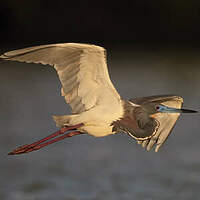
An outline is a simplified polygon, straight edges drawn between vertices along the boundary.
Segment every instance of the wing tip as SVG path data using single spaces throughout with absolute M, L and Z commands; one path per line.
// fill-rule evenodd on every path
M 9 58 L 6 54 L 5 52 L 4 54 L 0 55 L 0 59 L 5 60 Z
M 180 96 L 176 96 L 177 100 L 181 101 L 183 104 L 183 97 Z
M 155 149 L 156 154 L 159 150 L 160 146 L 157 145 L 155 148 Z
M 149 141 L 150 140 L 145 140 L 141 141 L 139 140 L 136 142 L 143 147 L 147 152 L 151 151 L 153 148 L 156 153 L 157 153 L 162 145 L 164 143 L 158 143 L 153 141 L 153 144 L 151 140 Z
M 157 153 L 159 151 L 160 147 L 160 145 L 156 145 L 154 151 Z M 146 148 L 147 153 L 148 152 L 151 151 L 153 148 L 153 146 L 149 147 L 148 145 Z

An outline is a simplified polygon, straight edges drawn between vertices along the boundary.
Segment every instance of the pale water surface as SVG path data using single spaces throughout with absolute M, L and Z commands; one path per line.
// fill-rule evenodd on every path
M 49 134 L 57 129 L 51 117 L 52 114 L 64 114 L 69 113 L 69 108 L 65 103 L 63 98 L 59 96 L 60 92 L 60 83 L 53 68 L 46 66 L 9 62 L 0 64 L 0 89 L 1 93 L 0 102 L 0 122 L 1 126 L 0 145 L 0 200 L 121 200 L 166 200 L 170 199 L 195 200 L 200 199 L 200 123 L 199 114 L 194 114 L 181 116 L 166 144 L 161 149 L 159 153 L 147 152 L 132 139 L 124 134 L 96 139 L 90 136 L 85 135 L 74 137 L 29 154 L 17 156 L 7 156 L 7 152 L 20 145 L 32 142 Z M 144 51 L 140 49 L 133 50 L 129 49 L 125 52 L 113 50 L 109 51 L 109 70 L 114 83 L 121 95 L 126 98 L 159 94 L 174 94 L 183 95 L 187 108 L 200 109 L 200 60 L 199 51 L 165 50 Z

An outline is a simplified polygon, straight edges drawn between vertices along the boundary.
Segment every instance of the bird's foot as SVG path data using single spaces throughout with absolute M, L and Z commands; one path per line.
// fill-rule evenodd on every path
M 56 136 L 58 136 L 65 133 L 67 131 L 71 130 L 75 130 L 80 127 L 84 125 L 82 124 L 83 123 L 72 126 L 69 126 L 62 128 L 58 131 L 42 139 L 31 144 L 21 146 L 8 153 L 8 155 L 13 155 L 27 153 L 37 150 L 44 147 L 48 145 L 56 142 L 60 140 L 64 139 L 68 137 L 73 137 L 71 136 L 78 135 L 83 134 L 83 133 L 78 131 L 70 132 L 66 134 L 59 137 Z M 53 140 L 50 140 L 51 139 Z M 50 141 L 47 141 L 48 140 Z M 45 142 L 46 141 L 48 142 Z

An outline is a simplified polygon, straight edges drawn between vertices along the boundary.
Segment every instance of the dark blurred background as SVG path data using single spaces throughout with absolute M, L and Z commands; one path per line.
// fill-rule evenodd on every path
M 124 134 L 97 138 L 85 135 L 71 138 L 32 153 L 18 156 L 8 156 L 7 153 L 18 146 L 30 143 L 57 130 L 51 115 L 69 114 L 70 110 L 60 93 L 61 85 L 53 67 L 34 64 L 28 64 L 13 62 L 1 62 L 0 68 L 0 200 L 127 200 L 167 200 L 171 199 L 194 200 L 200 199 L 200 164 L 199 149 L 200 145 L 199 122 L 199 114 L 182 115 L 178 121 L 169 138 L 158 153 L 145 151 L 136 141 Z M 97 1 L 75 1 L 59 0 L 55 1 L 35 0 L 0 0 L 0 54 L 6 51 L 36 45 L 53 43 L 72 42 L 91 43 L 103 46 L 108 50 L 108 63 L 110 75 L 115 86 L 121 95 L 126 98 L 164 94 L 176 94 L 184 97 L 184 107 L 193 109 L 200 110 L 200 36 L 200 1 L 167 0 Z
M 86 42 L 100 44 L 126 44 L 161 45 L 176 44 L 198 46 L 200 39 L 200 2 L 195 0 L 186 1 L 176 0 L 168 0 L 156 1 L 145 0 L 119 1 L 71 1 L 61 0 L 57 1 L 35 0 L 1 0 L 0 5 L 0 39 L 1 45 L 18 45 L 34 43 L 35 44 L 73 41 L 76 42 Z

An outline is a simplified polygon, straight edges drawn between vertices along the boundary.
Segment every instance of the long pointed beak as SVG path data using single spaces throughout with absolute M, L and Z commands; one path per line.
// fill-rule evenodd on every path
M 198 111 L 186 109 L 180 109 L 181 113 L 197 113 Z
M 160 112 L 167 113 L 197 113 L 198 111 L 186 109 L 178 109 L 165 106 L 160 110 Z

